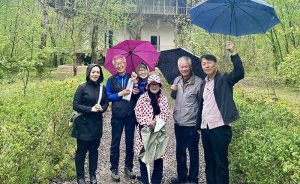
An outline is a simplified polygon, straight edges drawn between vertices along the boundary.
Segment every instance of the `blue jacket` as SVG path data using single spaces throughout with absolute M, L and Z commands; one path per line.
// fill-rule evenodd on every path
M 231 60 L 233 64 L 233 69 L 234 70 L 229 73 L 222 73 L 218 71 L 217 72 L 214 78 L 214 94 L 217 105 L 222 117 L 225 124 L 228 124 L 238 119 L 239 117 L 238 111 L 236 107 L 235 103 L 233 99 L 233 86 L 240 80 L 244 78 L 244 68 L 241 60 L 238 54 L 235 55 L 231 56 Z M 200 100 L 198 113 L 197 117 L 197 121 L 196 128 L 200 130 L 202 120 L 203 98 L 203 93 L 205 84 L 205 80 L 201 88 L 200 92 L 201 96 Z
M 134 108 L 137 101 L 137 99 L 133 93 L 130 101 L 124 100 L 120 96 L 119 98 L 118 93 L 126 88 L 130 75 L 128 74 L 123 75 L 125 76 L 121 76 L 117 75 L 112 76 L 107 80 L 106 89 L 108 100 L 112 102 L 112 118 L 120 118 L 131 117 L 135 117 Z

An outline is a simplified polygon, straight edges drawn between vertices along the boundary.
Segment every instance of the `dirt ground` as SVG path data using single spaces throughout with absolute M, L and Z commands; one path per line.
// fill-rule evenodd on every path
M 110 168 L 109 156 L 110 152 L 111 132 L 111 127 L 110 123 L 111 113 L 109 109 L 104 115 L 104 120 L 103 135 L 99 149 L 99 162 L 97 172 L 97 177 L 98 183 L 105 184 L 109 184 L 116 183 L 111 180 L 110 173 L 111 175 Z M 167 155 L 167 159 L 164 159 L 163 184 L 168 184 L 171 178 L 177 176 L 176 167 L 176 160 L 175 156 L 176 156 L 174 127 L 172 116 L 171 115 L 167 123 L 166 127 L 170 137 L 166 153 Z M 123 136 L 121 142 L 120 155 L 120 159 L 119 166 L 120 164 L 119 172 L 121 179 L 120 184 L 139 184 L 138 179 L 132 180 L 125 177 L 123 172 L 124 164 L 125 152 L 124 131 Z M 200 153 L 200 157 L 199 184 L 205 184 L 204 164 L 203 151 L 202 147 L 201 140 L 199 145 Z M 133 170 L 137 176 L 139 174 L 139 166 L 137 158 L 135 156 L 134 162 L 134 166 Z M 60 182 L 54 182 L 51 184 L 74 184 L 77 182 L 76 181 Z M 89 182 L 89 176 L 87 172 L 88 170 L 86 166 L 86 182 Z M 170 108 L 170 114 L 173 112 Z

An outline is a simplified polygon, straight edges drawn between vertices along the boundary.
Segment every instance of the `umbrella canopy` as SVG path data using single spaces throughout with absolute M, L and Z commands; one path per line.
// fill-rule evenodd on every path
M 155 66 L 159 56 L 159 52 L 155 49 L 151 43 L 147 41 L 135 40 L 126 40 L 122 42 L 109 49 L 108 50 L 106 56 L 104 67 L 112 74 L 115 75 L 117 72 L 114 67 L 112 63 L 112 60 L 114 56 L 121 55 L 125 56 L 127 64 L 126 73 L 130 73 L 135 70 L 135 69 L 140 63 L 144 63 L 148 65 L 150 71 L 154 71 L 155 70 Z
M 188 51 L 182 48 L 178 48 L 174 49 L 162 51 L 160 53 L 159 61 L 157 66 L 160 70 L 166 79 L 169 84 L 173 84 L 174 80 L 177 76 L 180 76 L 180 73 L 178 69 L 178 59 L 183 56 L 186 56 L 191 58 L 192 62 L 192 70 L 195 75 L 203 79 L 204 79 L 206 75 L 203 71 L 201 65 L 200 67 L 200 62 L 199 57 Z
M 196 25 L 204 29 L 210 33 L 218 33 L 226 35 L 232 35 L 237 36 L 253 34 L 260 33 L 264 33 L 271 28 L 280 22 L 275 12 L 274 8 L 263 0 L 206 0 L 196 6 L 190 10 L 191 23 Z

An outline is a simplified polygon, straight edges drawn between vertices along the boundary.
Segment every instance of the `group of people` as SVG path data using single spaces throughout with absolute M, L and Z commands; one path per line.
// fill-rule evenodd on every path
M 78 184 L 85 184 L 84 169 L 84 163 L 87 151 L 89 154 L 89 172 L 91 184 L 97 183 L 96 174 L 98 159 L 98 149 L 102 133 L 103 120 L 102 115 L 107 109 L 110 101 L 112 114 L 111 119 L 111 134 L 110 163 L 111 177 L 114 182 L 120 182 L 119 168 L 120 142 L 123 130 L 125 128 L 125 143 L 126 147 L 124 172 L 125 176 L 134 180 L 136 176 L 133 172 L 133 166 L 134 152 L 138 156 L 145 154 L 145 146 L 142 134 L 148 130 L 152 131 L 160 121 L 167 122 L 169 115 L 169 106 L 167 97 L 162 92 L 163 85 L 158 75 L 149 74 L 149 67 L 145 63 L 140 64 L 132 74 L 126 73 L 126 57 L 119 55 L 113 58 L 113 65 L 118 73 L 108 78 L 106 86 L 102 85 L 103 75 L 101 67 L 96 64 L 89 65 L 86 72 L 86 82 L 78 86 L 73 101 L 73 109 L 81 114 L 80 118 L 73 126 L 72 136 L 77 139 L 77 148 L 75 158 L 76 171 Z M 199 179 L 199 140 L 201 136 L 204 151 L 206 180 L 208 184 L 229 184 L 228 149 L 232 136 L 231 123 L 240 117 L 233 99 L 233 86 L 244 77 L 244 70 L 242 62 L 232 42 L 227 42 L 225 48 L 229 51 L 233 65 L 233 71 L 226 73 L 217 71 L 217 58 L 212 55 L 203 55 L 199 62 L 206 76 L 203 80 L 192 73 L 192 62 L 189 57 L 183 56 L 178 59 L 178 68 L 181 75 L 176 78 L 171 86 L 171 97 L 176 100 L 173 112 L 176 146 L 177 176 L 171 179 L 170 183 L 177 184 L 186 182 L 197 184 Z M 152 177 L 143 160 L 139 156 L 140 171 L 140 181 L 144 184 L 160 184 L 163 177 L 163 160 L 165 155 L 154 159 Z M 134 86 L 131 90 L 126 88 L 129 81 L 133 82 Z M 189 153 L 190 167 L 187 166 L 187 149 Z M 129 100 L 124 98 L 129 94 L 133 95 Z

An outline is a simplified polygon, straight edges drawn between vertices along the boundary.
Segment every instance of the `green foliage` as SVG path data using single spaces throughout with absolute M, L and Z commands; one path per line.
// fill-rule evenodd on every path
M 277 184 L 286 183 L 295 184 L 300 182 L 300 140 L 299 136 L 300 128 L 299 124 L 300 120 L 299 114 L 290 110 L 284 105 L 279 103 L 275 103 L 263 97 L 247 94 L 242 91 L 240 91 L 237 95 L 236 101 L 239 109 L 241 118 L 236 122 L 234 124 L 234 138 L 230 148 L 230 159 L 231 177 L 232 183 L 244 183 L 267 184 Z
M 300 49 L 296 50 L 290 54 L 285 58 L 284 57 L 284 62 L 283 62 L 280 64 L 278 72 L 280 80 L 284 83 L 289 84 L 291 84 L 300 87 L 300 59 L 299 54 L 300 56 Z
M 1 182 L 9 184 L 18 183 L 49 183 L 49 179 L 60 176 L 66 179 L 74 178 L 74 166 L 72 158 L 74 153 L 74 142 L 70 135 L 71 128 L 67 125 L 72 111 L 72 100 L 75 89 L 80 82 L 75 79 L 68 79 L 63 81 L 57 81 L 47 80 L 30 84 L 28 88 L 28 96 L 24 97 L 21 92 L 20 85 L 18 82 L 10 85 L 3 85 L 0 87 L 1 91 L 0 98 L 0 117 L 1 121 L 0 134 L 0 178 Z

